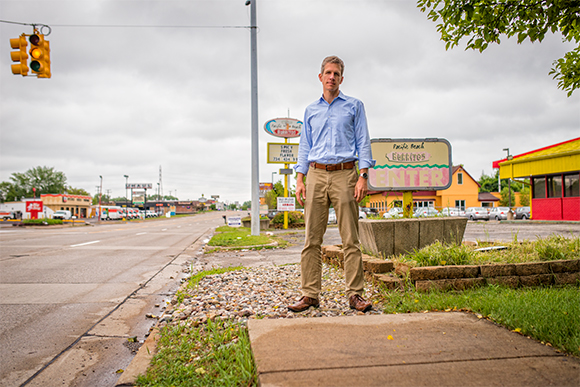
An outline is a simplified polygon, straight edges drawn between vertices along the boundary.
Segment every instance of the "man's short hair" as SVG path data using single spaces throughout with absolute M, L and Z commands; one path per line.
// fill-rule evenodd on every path
M 343 76 L 344 72 L 344 67 L 345 67 L 344 63 L 339 57 L 335 56 L 327 56 L 323 61 L 321 67 L 321 74 L 325 73 L 324 72 L 324 69 L 327 64 L 332 63 L 337 64 L 339 67 L 341 72 L 341 76 Z

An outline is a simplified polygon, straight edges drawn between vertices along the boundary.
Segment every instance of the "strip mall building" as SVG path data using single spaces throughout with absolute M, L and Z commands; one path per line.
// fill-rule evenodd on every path
M 549 146 L 493 162 L 493 168 L 499 168 L 501 179 L 529 178 L 531 183 L 531 216 L 533 220 L 559 220 L 580 221 L 580 137 Z

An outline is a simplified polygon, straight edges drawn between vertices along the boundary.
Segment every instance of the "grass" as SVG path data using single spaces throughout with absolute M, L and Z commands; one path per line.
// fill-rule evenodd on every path
M 208 320 L 207 324 L 197 327 L 191 327 L 186 325 L 174 326 L 168 326 L 163 329 L 160 341 L 158 345 L 159 351 L 155 356 L 146 374 L 139 377 L 136 383 L 139 386 L 201 386 L 205 387 L 216 386 L 257 386 L 257 375 L 254 361 L 250 347 L 250 342 L 247 330 L 239 324 L 228 321 L 217 320 L 213 321 Z
M 558 235 L 554 235 L 547 238 L 534 241 L 528 241 L 518 242 L 516 238 L 511 242 L 501 244 L 508 249 L 480 252 L 476 251 L 474 247 L 465 245 L 444 245 L 438 242 L 405 256 L 394 257 L 394 260 L 408 263 L 413 266 L 475 265 L 498 263 L 511 263 L 532 262 L 556 260 L 576 259 L 580 258 L 580 237 L 566 238 Z M 487 244 L 481 244 L 477 247 L 485 247 Z
M 413 313 L 429 311 L 464 311 L 473 313 L 569 354 L 580 356 L 580 292 L 577 285 L 513 289 L 496 285 L 487 286 L 458 292 L 417 292 L 413 289 L 391 291 L 381 288 L 377 297 L 385 313 Z M 216 319 L 197 326 L 184 324 L 177 326 L 167 326 L 162 329 L 158 350 L 146 374 L 138 377 L 137 386 L 258 386 L 257 373 L 250 345 L 247 329 L 244 324 Z M 462 264 L 504 262 L 520 262 L 578 258 L 579 238 L 550 237 L 545 240 L 509 244 L 515 251 L 494 251 L 487 253 L 474 253 L 461 246 L 454 247 L 437 244 L 416 252 L 405 260 L 419 260 L 415 265 Z M 194 288 L 204 276 L 244 269 L 240 267 L 230 267 L 202 272 L 192 276 L 187 284 L 177 294 L 179 304 L 187 297 L 188 289 Z M 224 226 L 217 230 L 225 234 L 240 232 L 247 234 L 247 230 L 231 229 Z
M 427 293 L 390 291 L 383 290 L 381 294 L 385 304 L 384 313 L 407 313 L 427 311 L 443 311 L 460 310 L 474 312 L 508 328 L 552 346 L 564 352 L 580 357 L 580 294 L 578 286 L 571 285 L 559 287 L 546 287 L 515 289 L 494 285 L 490 285 L 485 287 L 457 292 L 442 292 L 436 291 Z
M 213 252 L 217 251 L 221 248 L 256 248 L 271 248 L 286 247 L 287 242 L 280 238 L 263 234 L 254 236 L 250 234 L 251 230 L 245 227 L 239 227 L 221 226 L 216 229 L 216 234 L 212 237 L 207 245 L 215 248 L 208 251 Z M 273 243 L 278 241 L 277 245 Z

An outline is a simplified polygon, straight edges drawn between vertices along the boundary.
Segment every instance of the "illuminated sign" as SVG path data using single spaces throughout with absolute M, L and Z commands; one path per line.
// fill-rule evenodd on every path
M 265 131 L 270 134 L 279 137 L 290 138 L 295 137 L 299 137 L 301 132 L 303 123 L 297 119 L 289 118 L 278 118 L 267 121 L 264 127 Z
M 369 190 L 388 191 L 442 190 L 451 187 L 451 170 L 452 166 L 451 145 L 446 139 L 428 138 L 426 139 L 371 139 L 371 146 L 373 157 L 376 161 L 376 165 L 369 171 Z

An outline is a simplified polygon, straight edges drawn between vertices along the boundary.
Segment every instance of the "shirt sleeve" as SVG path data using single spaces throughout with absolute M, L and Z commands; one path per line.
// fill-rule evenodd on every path
M 298 155 L 298 161 L 294 168 L 296 172 L 306 175 L 309 169 L 309 165 L 308 158 L 312 144 L 311 135 L 311 130 L 309 121 L 308 116 L 308 109 L 306 109 L 305 112 L 302 131 L 300 137 Z
M 373 168 L 377 161 L 372 158 L 372 153 L 370 141 L 370 137 L 367 124 L 366 114 L 363 102 L 359 101 L 355 119 L 355 134 L 356 146 L 359 159 L 359 169 L 368 168 Z

